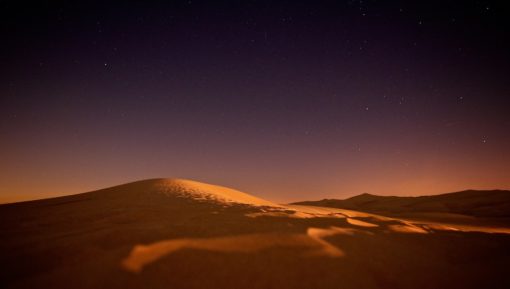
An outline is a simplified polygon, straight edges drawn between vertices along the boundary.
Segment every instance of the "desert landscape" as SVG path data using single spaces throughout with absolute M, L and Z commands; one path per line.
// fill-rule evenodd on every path
M 363 195 L 342 201 L 328 200 L 295 204 L 278 204 L 229 188 L 181 179 L 150 179 L 81 194 L 48 199 L 0 205 L 0 261 L 3 268 L 0 272 L 1 288 L 508 288 L 510 282 L 507 277 L 510 254 L 510 230 L 507 207 L 510 200 L 509 191 L 479 192 L 469 191 L 436 196 L 403 198 Z
M 510 289 L 510 29 L 509 12 L 504 1 L 429 0 L 425 1 L 305 1 L 231 1 L 169 0 L 117 1 L 73 0 L 34 1 L 0 0 L 0 212 L 0 289 Z

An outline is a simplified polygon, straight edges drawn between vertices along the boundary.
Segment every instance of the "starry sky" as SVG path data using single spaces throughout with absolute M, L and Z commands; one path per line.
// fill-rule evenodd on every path
M 166 177 L 187 178 L 236 188 L 271 200 L 283 202 L 326 198 L 342 198 L 365 192 L 384 195 L 417 195 L 442 193 L 466 189 L 510 189 L 510 103 L 508 10 L 495 1 L 192 1 L 42 1 L 38 2 L 4 1 L 0 3 L 1 55 L 0 80 L 0 201 L 25 199 L 77 193 L 147 178 Z

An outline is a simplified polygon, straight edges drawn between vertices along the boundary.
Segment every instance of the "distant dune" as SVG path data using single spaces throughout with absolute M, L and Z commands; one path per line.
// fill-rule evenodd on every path
M 380 196 L 368 194 L 363 194 L 343 200 L 331 199 L 326 199 L 318 201 L 310 201 L 298 202 L 297 204 L 349 209 L 388 215 L 409 216 L 432 216 L 433 213 L 437 216 L 446 216 L 455 217 L 455 215 L 484 218 L 495 218 L 507 222 L 510 218 L 510 191 L 500 190 L 481 191 L 471 190 L 430 196 L 408 197 L 386 196 Z
M 229 188 L 180 179 L 151 179 L 86 193 L 56 198 L 0 205 L 0 265 L 0 281 L 3 288 L 343 288 L 510 288 L 510 282 L 507 277 L 510 253 L 510 228 L 500 221 L 508 216 L 507 192 L 463 192 L 438 196 L 411 198 L 382 197 L 363 195 L 346 200 L 327 200 L 288 205 L 275 203 Z M 419 218 L 408 218 L 414 214 L 421 214 Z

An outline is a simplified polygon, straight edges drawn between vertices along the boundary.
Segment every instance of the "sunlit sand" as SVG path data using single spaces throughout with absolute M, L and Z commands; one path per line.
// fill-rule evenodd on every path
M 347 222 L 352 225 L 364 227 L 378 227 L 378 225 L 376 224 L 371 223 L 355 219 L 351 218 L 347 218 Z
M 426 234 L 429 232 L 428 231 L 420 227 L 412 225 L 413 224 L 399 224 L 397 225 L 390 225 L 389 224 L 388 229 L 394 232 L 401 233 L 411 233 Z
M 187 197 L 191 196 L 197 200 L 202 200 L 206 201 L 210 200 L 219 202 L 244 204 L 256 206 L 264 206 L 279 207 L 279 205 L 250 195 L 236 190 L 220 186 L 182 179 L 163 179 L 158 182 L 157 186 L 165 193 L 181 195 Z
M 340 257 L 344 255 L 341 249 L 327 242 L 324 238 L 339 234 L 353 235 L 355 231 L 336 227 L 332 227 L 328 229 L 314 228 L 309 228 L 306 234 L 254 234 L 224 237 L 197 239 L 199 238 L 176 239 L 160 241 L 152 244 L 135 246 L 128 257 L 122 261 L 122 265 L 126 270 L 137 273 L 141 271 L 144 267 L 152 263 L 165 256 L 182 249 L 194 249 L 230 253 L 230 252 L 251 253 L 258 252 L 271 247 L 300 247 L 304 249 L 303 254 L 307 256 L 319 256 Z

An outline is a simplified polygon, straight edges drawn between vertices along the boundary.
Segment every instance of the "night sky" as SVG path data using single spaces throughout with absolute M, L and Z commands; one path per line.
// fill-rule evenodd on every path
M 1 1 L 0 6 L 1 40 L 0 89 L 0 201 L 77 193 L 147 178 L 166 177 L 186 178 L 235 188 L 275 201 L 288 201 L 346 197 L 365 192 L 384 195 L 413 195 L 443 193 L 465 189 L 510 189 L 510 44 L 507 26 L 510 12 L 495 1 L 444 1 L 144 1 L 42 1 L 38 4 L 22 1 Z

